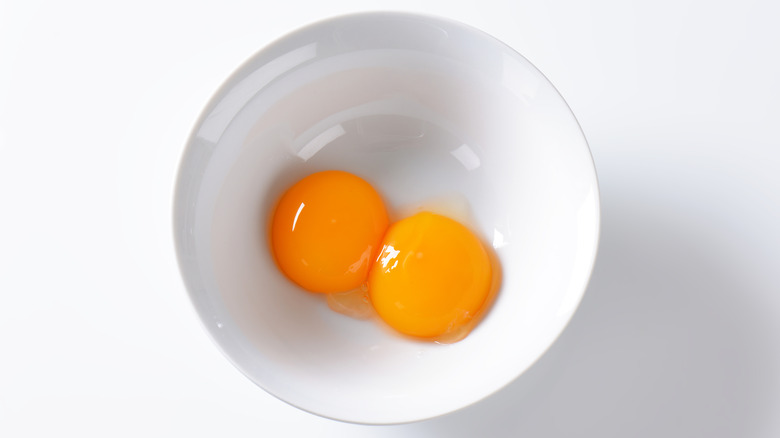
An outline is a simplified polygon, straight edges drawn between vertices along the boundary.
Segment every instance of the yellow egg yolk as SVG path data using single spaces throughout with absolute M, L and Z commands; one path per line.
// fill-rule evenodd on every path
M 359 287 L 365 283 L 371 265 L 380 247 L 382 238 L 388 226 L 387 213 L 381 198 L 371 185 L 359 177 L 343 171 L 324 171 L 307 176 L 289 189 L 281 198 L 274 213 L 271 228 L 271 244 L 274 257 L 281 271 L 291 280 L 305 289 L 314 292 L 328 293 L 348 291 Z
M 368 284 L 371 303 L 382 320 L 399 332 L 416 337 L 437 338 L 467 327 L 485 304 L 491 291 L 492 269 L 488 254 L 479 239 L 467 228 L 454 220 L 430 212 L 422 212 L 393 224 L 384 235 L 382 250 L 370 271 Z

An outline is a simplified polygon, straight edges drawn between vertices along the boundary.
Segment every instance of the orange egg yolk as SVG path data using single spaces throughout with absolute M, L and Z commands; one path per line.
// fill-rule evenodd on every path
M 467 327 L 486 302 L 491 290 L 492 270 L 489 256 L 479 239 L 467 228 L 454 220 L 430 212 L 422 212 L 393 224 L 388 230 L 383 240 L 383 248 L 369 274 L 369 292 L 371 303 L 380 317 L 390 326 L 401 333 L 421 338 L 437 338 Z
M 325 171 L 310 175 L 292 186 L 281 198 L 274 213 L 271 228 L 271 246 L 276 261 L 281 271 L 291 280 L 305 289 L 314 292 L 328 293 L 348 291 L 359 287 L 365 283 L 370 267 L 380 248 L 382 238 L 388 226 L 388 216 L 380 195 L 363 179 L 344 171 Z

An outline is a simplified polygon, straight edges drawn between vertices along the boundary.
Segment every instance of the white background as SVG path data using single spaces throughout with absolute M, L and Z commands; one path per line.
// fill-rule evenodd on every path
M 691 437 L 780 437 L 780 32 L 780 4 L 772 1 L 658 1 L 556 0 L 453 2 L 393 1 L 167 2 L 1 1 L 0 6 L 0 436 L 230 436 L 362 436 Z M 580 309 L 558 342 L 530 371 L 491 398 L 447 417 L 410 425 L 377 427 L 343 424 L 300 412 L 256 388 L 224 359 L 202 329 L 181 282 L 172 245 L 171 208 L 175 172 L 188 132 L 212 93 L 238 65 L 271 40 L 310 22 L 345 12 L 380 9 L 426 12 L 457 19 L 493 34 L 530 59 L 557 86 L 576 114 L 591 145 L 602 190 L 602 240 L 593 277 Z

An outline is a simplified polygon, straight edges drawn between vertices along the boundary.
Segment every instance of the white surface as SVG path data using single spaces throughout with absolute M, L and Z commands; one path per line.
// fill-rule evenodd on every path
M 780 283 L 776 272 L 780 255 L 780 105 L 777 2 L 676 1 L 645 2 L 557 1 L 500 2 L 487 0 L 469 5 L 405 1 L 284 3 L 285 8 L 245 2 L 202 4 L 139 2 L 120 7 L 101 2 L 3 2 L 0 6 L 0 329 L 0 436 L 302 436 L 445 436 L 626 437 L 775 437 L 780 435 Z M 549 77 L 570 104 L 587 135 L 599 173 L 602 198 L 602 240 L 594 275 L 581 307 L 558 342 L 530 371 L 492 398 L 460 412 L 427 422 L 389 428 L 348 425 L 308 415 L 269 396 L 236 371 L 210 342 L 189 303 L 177 271 L 171 240 L 171 203 L 174 172 L 190 127 L 218 84 L 255 50 L 288 30 L 329 15 L 366 8 L 405 9 L 446 15 L 490 32 L 524 54 Z
M 318 23 L 282 38 L 243 65 L 208 106 L 188 143 L 176 187 L 174 231 L 181 269 L 202 321 L 220 347 L 245 375 L 275 396 L 295 406 L 328 418 L 366 424 L 391 424 L 427 419 L 471 405 L 508 384 L 537 360 L 561 333 L 580 301 L 593 266 L 599 228 L 598 188 L 592 158 L 578 123 L 556 89 L 525 59 L 487 34 L 451 21 L 410 14 L 355 14 Z M 497 232 L 505 238 L 494 252 L 499 264 L 501 289 L 486 315 L 467 338 L 450 346 L 412 340 L 394 334 L 376 322 L 355 321 L 329 310 L 322 294 L 306 294 L 280 273 L 269 251 L 267 225 L 279 196 L 301 177 L 325 169 L 345 170 L 366 179 L 380 192 L 394 220 L 400 219 L 398 211 L 456 196 L 473 218 L 469 227 L 486 242 Z M 465 164 L 451 153 L 465 150 L 473 151 Z

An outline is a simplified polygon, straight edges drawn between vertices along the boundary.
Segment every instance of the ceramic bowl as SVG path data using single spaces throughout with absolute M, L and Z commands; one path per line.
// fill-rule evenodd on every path
M 238 69 L 217 92 L 195 125 L 181 161 L 174 200 L 174 235 L 181 273 L 197 313 L 220 350 L 249 379 L 277 398 L 314 414 L 343 421 L 376 424 L 403 423 L 435 417 L 470 405 L 501 389 L 531 366 L 559 336 L 581 300 L 595 259 L 599 226 L 599 197 L 593 161 L 577 120 L 557 90 L 529 61 L 493 37 L 464 24 L 440 18 L 397 13 L 367 13 L 328 19 L 300 29 L 266 46 Z M 279 272 L 269 251 L 267 228 L 274 204 L 284 189 L 303 176 L 324 169 L 347 170 L 373 183 L 394 213 L 430 204 L 456 206 L 473 230 L 492 248 L 501 266 L 501 287 L 492 305 L 470 336 L 449 346 L 397 336 L 372 321 L 355 320 L 330 310 L 322 296 L 300 290 Z

